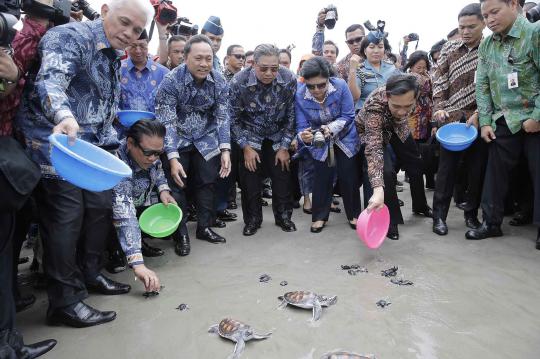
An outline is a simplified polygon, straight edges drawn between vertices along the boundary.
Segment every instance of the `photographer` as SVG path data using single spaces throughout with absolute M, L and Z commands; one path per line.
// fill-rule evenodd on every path
M 51 324 L 61 323 L 75 327 L 85 327 L 101 324 L 115 319 L 116 312 L 101 312 L 82 302 L 87 296 L 87 290 L 109 295 L 128 293 L 130 286 L 112 281 L 101 274 L 101 257 L 104 251 L 110 226 L 111 206 L 111 191 L 93 192 L 79 188 L 61 179 L 54 170 L 49 157 L 50 144 L 48 138 L 51 133 L 66 133 L 72 143 L 76 136 L 93 144 L 112 151 L 119 145 L 112 124 L 120 99 L 120 53 L 116 50 L 123 50 L 140 36 L 153 13 L 151 6 L 146 0 L 109 0 L 101 7 L 102 19 L 80 23 L 72 23 L 56 27 L 47 32 L 39 45 L 39 52 L 42 62 L 34 87 L 25 91 L 23 111 L 19 112 L 22 129 L 30 157 L 41 167 L 42 177 L 36 193 L 44 251 L 44 268 L 48 281 L 49 307 L 46 320 Z

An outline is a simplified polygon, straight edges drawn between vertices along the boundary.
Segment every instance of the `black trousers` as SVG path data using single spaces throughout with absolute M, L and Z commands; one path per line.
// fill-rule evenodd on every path
M 236 202 L 237 193 L 236 189 L 236 185 L 239 180 L 239 165 L 240 149 L 237 143 L 231 143 L 231 172 L 229 176 L 230 179 L 230 183 L 228 199 L 229 202 Z
M 189 188 L 182 188 L 177 185 L 170 175 L 170 165 L 166 157 L 162 159 L 163 164 L 170 188 L 171 188 L 173 196 L 181 208 L 183 213 L 187 213 L 188 205 L 187 190 L 191 190 L 193 195 L 198 217 L 197 230 L 201 230 L 211 227 L 215 214 L 215 205 L 216 185 L 220 163 L 220 156 L 216 156 L 207 161 L 193 145 L 179 152 L 179 161 L 188 177 L 187 179 Z M 179 230 L 179 235 L 187 235 L 188 233 L 186 224 L 188 216 L 184 215 Z
M 15 307 L 12 286 L 15 285 L 12 274 L 13 268 L 13 236 L 15 228 L 15 213 L 11 212 L 0 212 L 0 332 L 7 330 L 12 330 L 14 326 L 15 312 Z
M 464 151 L 456 152 L 450 151 L 441 146 L 440 149 L 440 155 L 439 166 L 433 200 L 433 207 L 434 219 L 441 219 L 446 221 L 453 193 L 459 166 L 462 159 L 464 160 L 465 169 L 468 187 L 464 195 L 464 200 L 467 204 L 465 211 L 465 216 L 477 216 L 480 204 L 485 171 L 487 159 L 487 143 L 479 136 L 469 148 Z
M 263 168 L 266 168 L 272 181 L 272 206 L 275 220 L 290 219 L 292 214 L 291 191 L 291 174 L 286 170 L 282 170 L 280 162 L 275 166 L 275 158 L 276 152 L 272 147 L 273 143 L 269 140 L 264 140 L 260 151 L 258 151 L 262 163 L 258 164 L 255 172 L 251 172 L 245 166 L 243 151 L 240 151 L 239 175 L 241 190 L 242 209 L 244 222 L 260 225 L 263 219 L 262 213 L 261 196 L 261 180 L 264 172 Z
M 335 144 L 334 149 L 336 165 L 330 168 L 325 160 L 324 162 L 314 160 L 313 196 L 312 207 L 312 221 L 328 221 L 332 201 L 334 184 L 334 179 L 336 171 L 338 176 L 338 184 L 343 201 L 346 214 L 349 221 L 358 217 L 361 207 L 359 186 L 360 188 L 358 171 L 362 169 L 358 165 L 358 154 L 349 159 L 346 154 Z
M 13 238 L 13 269 L 12 273 L 13 277 L 13 294 L 16 299 L 21 295 L 17 284 L 18 266 L 18 261 L 22 247 L 28 233 L 32 220 L 37 219 L 34 213 L 38 210 L 35 207 L 35 202 L 33 198 L 29 198 L 23 207 L 16 214 L 16 221 L 15 230 Z
M 44 252 L 43 265 L 48 281 L 48 295 L 51 308 L 59 308 L 73 304 L 87 297 L 85 282 L 93 280 L 100 272 L 102 268 L 102 258 L 107 242 L 111 221 L 112 206 L 111 191 L 97 192 L 91 192 L 77 187 L 65 181 L 53 179 L 42 179 L 36 190 L 36 199 L 38 207 L 40 223 L 40 232 L 42 237 Z
M 397 160 L 408 174 L 412 200 L 413 211 L 423 211 L 427 208 L 427 204 L 424 187 L 423 170 L 423 163 L 417 145 L 410 134 L 403 143 L 394 133 L 390 139 L 390 144 L 397 158 Z M 385 146 L 384 151 L 384 170 L 383 172 L 385 185 L 384 190 L 385 203 L 389 209 L 392 225 L 400 224 L 404 224 L 399 203 L 396 188 L 396 169 L 389 150 Z
M 504 119 L 497 120 L 496 139 L 488 144 L 488 159 L 481 204 L 483 212 L 484 219 L 488 224 L 497 225 L 501 225 L 503 220 L 504 212 L 504 203 L 509 184 L 509 176 L 512 170 L 518 166 L 521 154 L 523 154 L 527 160 L 529 170 L 534 188 L 534 210 L 533 221 L 535 225 L 540 225 L 540 133 L 528 134 L 521 130 L 517 134 L 512 134 L 506 125 Z

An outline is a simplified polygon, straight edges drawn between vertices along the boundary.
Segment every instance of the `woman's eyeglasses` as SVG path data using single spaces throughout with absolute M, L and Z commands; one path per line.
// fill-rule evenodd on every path
M 306 87 L 310 90 L 314 90 L 316 88 L 320 90 L 324 89 L 327 85 L 327 82 L 323 82 L 325 83 L 313 84 L 306 84 Z
M 359 37 L 347 40 L 345 41 L 350 45 L 352 45 L 356 43 L 360 43 L 364 38 L 364 36 L 360 36 L 362 37 Z

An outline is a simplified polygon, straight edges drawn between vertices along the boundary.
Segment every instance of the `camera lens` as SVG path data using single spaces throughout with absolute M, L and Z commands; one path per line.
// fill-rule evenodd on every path
M 526 15 L 528 20 L 533 23 L 538 21 L 539 19 L 540 21 L 540 4 L 528 11 Z
M 16 31 L 13 27 L 18 21 L 16 17 L 10 14 L 6 13 L 0 13 L 0 46 L 4 47 L 8 47 L 11 43 L 15 37 Z

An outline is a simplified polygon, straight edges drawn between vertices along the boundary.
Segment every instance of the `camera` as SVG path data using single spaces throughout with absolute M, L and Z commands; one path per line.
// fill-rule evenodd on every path
M 321 148 L 325 146 L 326 142 L 322 129 L 316 129 L 311 131 L 313 135 L 313 139 L 312 142 L 313 146 L 317 148 Z
M 198 25 L 193 25 L 188 18 L 184 17 L 179 17 L 175 22 L 171 24 L 168 28 L 171 35 L 181 35 L 189 38 L 194 35 L 198 34 L 198 29 L 199 31 Z
M 5 0 L 0 2 L 0 46 L 2 47 L 9 48 L 11 43 L 15 37 L 16 31 L 13 27 L 18 21 L 21 15 L 21 9 L 22 5 L 20 0 Z
M 156 21 L 163 25 L 171 24 L 175 22 L 177 18 L 177 8 L 173 5 L 171 0 L 150 0 L 155 10 L 156 15 L 155 17 Z
M 90 20 L 95 20 L 99 18 L 100 14 L 92 8 L 90 6 L 87 0 L 76 0 L 71 6 L 71 10 L 75 12 L 83 10 L 83 15 Z
M 537 5 L 528 11 L 526 15 L 528 20 L 533 23 L 534 23 L 540 20 L 540 4 Z
M 326 16 L 324 22 L 325 26 L 329 29 L 333 29 L 338 19 L 338 14 L 337 9 L 334 5 L 330 4 L 324 10 L 326 14 Z
M 415 33 L 410 33 L 410 34 L 406 36 L 408 37 L 409 41 L 413 42 L 414 41 L 418 41 L 419 39 L 419 35 Z

